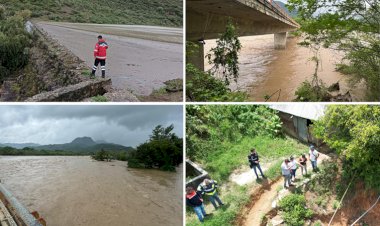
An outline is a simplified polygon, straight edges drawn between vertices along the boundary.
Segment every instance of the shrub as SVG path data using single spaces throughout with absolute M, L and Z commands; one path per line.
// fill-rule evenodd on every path
M 91 98 L 94 102 L 107 102 L 108 100 L 105 96 L 99 95 L 95 96 Z
M 95 153 L 96 154 L 92 156 L 90 156 L 94 159 L 98 161 L 106 161 L 104 160 L 108 161 L 111 160 L 111 154 L 107 151 L 106 151 L 103 149 L 101 149 L 101 150 Z
M 328 92 L 327 87 L 323 84 L 319 86 L 313 86 L 311 82 L 307 81 L 304 81 L 297 89 L 295 93 L 296 97 L 295 101 L 310 102 L 314 102 L 329 101 L 330 99 L 330 95 Z
M 313 214 L 312 210 L 308 209 L 307 210 L 305 197 L 303 195 L 291 194 L 291 195 L 284 197 L 279 203 L 279 207 L 283 212 L 284 221 L 289 225 L 294 226 L 303 226 L 305 222 L 305 219 L 307 219 L 311 218 Z
M 21 11 L 12 16 L 8 17 L 5 16 L 4 8 L 0 8 L 0 12 L 0 57 L 0 82 L 2 81 L 15 71 L 23 67 L 28 63 L 29 53 L 29 49 L 31 46 L 32 35 L 26 32 L 25 28 L 25 24 L 26 20 L 30 17 L 31 13 L 30 11 L 26 10 Z
M 245 101 L 246 97 L 246 93 L 242 92 L 233 92 L 225 85 L 223 81 L 217 79 L 210 74 L 206 72 L 201 71 L 192 64 L 186 64 L 186 74 L 187 78 L 186 85 L 186 94 L 187 98 L 191 101 L 211 101 L 240 102 Z

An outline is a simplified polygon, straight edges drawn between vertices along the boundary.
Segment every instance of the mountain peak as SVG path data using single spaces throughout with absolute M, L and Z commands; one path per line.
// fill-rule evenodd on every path
M 76 138 L 70 143 L 74 144 L 89 145 L 93 145 L 97 143 L 95 142 L 94 141 L 91 137 L 79 137 L 77 138 Z

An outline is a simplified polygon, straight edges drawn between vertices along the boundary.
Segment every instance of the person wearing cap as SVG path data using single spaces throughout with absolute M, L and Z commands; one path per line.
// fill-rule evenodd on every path
M 314 171 L 316 171 L 318 169 L 317 164 L 317 160 L 319 156 L 319 152 L 317 151 L 313 145 L 310 146 L 309 155 L 309 159 L 310 159 L 313 170 Z
M 295 181 L 296 173 L 298 166 L 302 167 L 302 165 L 301 165 L 295 160 L 293 156 L 290 156 L 289 167 L 290 165 L 291 179 L 293 181 Z
M 203 204 L 203 200 L 201 196 L 200 192 L 196 192 L 193 187 L 187 187 L 186 190 L 186 205 L 192 207 L 193 207 L 194 210 L 200 222 L 204 222 L 204 217 L 208 216 L 207 215 Z
M 253 148 L 248 156 L 248 160 L 250 164 L 250 166 L 253 170 L 256 175 L 257 179 L 259 179 L 259 177 L 257 173 L 256 168 L 258 168 L 261 174 L 262 178 L 266 178 L 262 171 L 260 164 L 259 157 L 258 153 L 256 152 L 255 148 Z
M 288 188 L 289 186 L 293 186 L 293 184 L 291 184 L 291 171 L 290 173 L 291 166 L 289 164 L 289 160 L 287 159 L 286 158 L 282 164 L 281 163 L 281 168 L 282 174 L 284 178 L 284 188 Z M 288 183 L 288 187 L 287 185 Z
M 98 41 L 95 46 L 94 52 L 94 56 L 95 60 L 94 65 L 92 69 L 92 73 L 91 76 L 94 77 L 95 77 L 95 73 L 100 62 L 101 67 L 102 77 L 103 78 L 105 78 L 105 74 L 106 68 L 105 66 L 106 62 L 108 45 L 105 41 L 101 35 L 98 36 Z
M 224 205 L 224 204 L 219 197 L 217 191 L 218 186 L 216 181 L 207 179 L 203 179 L 205 180 L 198 186 L 197 191 L 201 193 L 202 195 L 204 194 L 208 197 L 210 202 L 211 202 L 215 209 L 218 209 L 216 202 L 219 204 L 219 207 Z
M 304 174 L 304 170 L 306 175 L 307 173 L 307 166 L 306 162 L 307 164 L 307 159 L 305 155 L 306 154 L 302 154 L 300 158 L 299 157 L 299 162 L 301 166 L 301 172 L 303 176 Z

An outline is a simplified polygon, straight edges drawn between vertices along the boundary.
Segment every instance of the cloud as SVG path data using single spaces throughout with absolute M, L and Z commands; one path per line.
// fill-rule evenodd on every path
M 149 106 L 143 105 L 134 106 L 112 105 L 59 105 L 45 105 L 39 106 L 33 105 L 31 106 L 0 106 L 0 143 L 10 142 L 13 143 L 20 143 L 31 142 L 43 144 L 64 143 L 70 142 L 77 137 L 85 136 L 89 136 L 96 140 L 102 140 L 130 146 L 135 146 L 147 140 L 152 130 L 155 126 L 160 124 L 166 126 L 174 124 L 176 134 L 183 138 L 182 106 L 178 106 L 170 105 L 166 106 L 158 105 Z

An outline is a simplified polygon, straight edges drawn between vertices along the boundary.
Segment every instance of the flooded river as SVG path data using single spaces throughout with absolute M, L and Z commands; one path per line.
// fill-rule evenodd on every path
M 240 37 L 242 48 L 239 57 L 239 61 L 240 73 L 238 83 L 231 84 L 231 90 L 242 90 L 247 91 L 250 101 L 265 101 L 264 96 L 272 94 L 281 89 L 281 94 L 278 99 L 278 93 L 272 97 L 270 101 L 287 101 L 292 101 L 295 97 L 294 93 L 301 83 L 306 80 L 311 80 L 315 69 L 315 63 L 309 60 L 314 56 L 312 51 L 308 48 L 296 44 L 302 40 L 299 38 L 288 38 L 287 45 L 285 50 L 274 50 L 274 35 L 260 35 L 262 36 Z M 318 72 L 318 76 L 328 86 L 339 81 L 342 95 L 350 90 L 352 96 L 355 101 L 361 101 L 363 98 L 363 89 L 351 88 L 348 83 L 349 77 L 335 71 L 335 64 L 340 62 L 342 58 L 342 54 L 331 49 L 321 49 L 319 55 L 321 62 Z M 207 40 L 205 48 L 205 53 L 215 46 L 215 40 Z M 206 63 L 206 70 L 211 67 Z
M 182 225 L 182 189 L 183 185 L 182 166 L 178 168 L 176 173 L 153 170 L 138 170 L 126 168 L 126 162 L 115 161 L 111 162 L 96 162 L 86 156 L 80 157 L 16 157 L 0 156 L 0 178 L 3 184 L 31 211 L 37 210 L 46 220 L 48 225 L 56 226 L 79 225 L 104 226 L 105 225 L 122 226 L 157 225 L 178 226 Z

